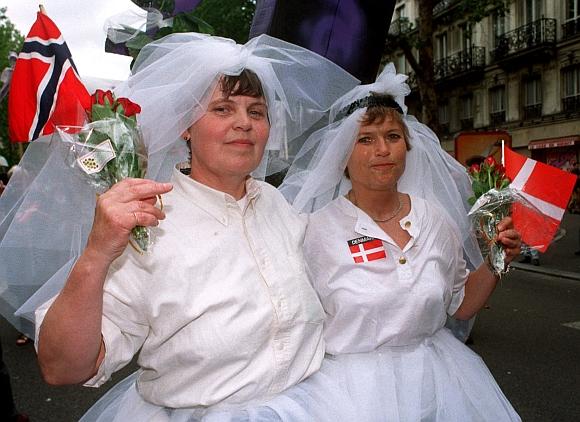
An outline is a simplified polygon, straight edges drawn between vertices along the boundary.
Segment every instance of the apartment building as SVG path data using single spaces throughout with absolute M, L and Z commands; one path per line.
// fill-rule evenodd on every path
M 436 88 L 439 104 L 439 119 L 442 127 L 440 135 L 443 148 L 454 154 L 455 142 L 459 135 L 472 132 L 484 134 L 499 131 L 508 132 L 514 150 L 543 162 L 569 170 L 578 164 L 580 147 L 580 0 L 514 0 L 509 3 L 509 12 L 503 16 L 493 13 L 476 24 L 469 22 L 464 13 L 454 13 L 460 5 L 460 0 L 443 0 L 434 7 L 435 30 L 433 34 Z M 397 0 L 390 31 L 417 31 L 418 0 Z M 397 51 L 384 59 L 394 62 L 398 71 L 410 74 L 410 86 L 417 88 L 414 76 L 401 51 Z M 418 94 L 409 97 L 410 109 L 418 116 Z M 477 136 L 472 136 L 473 142 L 477 142 Z

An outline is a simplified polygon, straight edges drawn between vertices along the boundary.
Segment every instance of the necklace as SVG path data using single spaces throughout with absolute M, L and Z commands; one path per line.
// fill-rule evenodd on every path
M 373 221 L 377 222 L 378 223 L 382 223 L 390 221 L 392 219 L 401 211 L 402 207 L 402 201 L 401 203 L 398 193 L 397 196 L 398 202 L 398 206 L 397 208 L 391 215 L 387 217 L 382 219 L 374 218 L 373 217 L 369 215 Z M 357 200 L 356 202 L 356 197 L 353 193 L 352 189 L 347 195 L 347 197 L 354 205 L 358 207 Z

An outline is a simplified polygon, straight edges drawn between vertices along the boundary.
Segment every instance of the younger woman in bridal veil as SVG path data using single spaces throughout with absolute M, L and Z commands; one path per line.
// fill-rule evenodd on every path
M 477 244 L 470 234 L 466 204 L 470 186 L 466 170 L 442 149 L 435 134 L 406 113 L 404 98 L 410 91 L 404 75 L 396 74 L 393 64 L 386 67 L 374 84 L 358 86 L 342 97 L 331 107 L 330 125 L 312 134 L 298 154 L 281 187 L 282 192 L 298 211 L 310 213 L 304 250 L 308 270 L 326 312 L 324 330 L 327 354 L 320 371 L 299 385 L 300 391 L 327 391 L 330 385 L 346 385 L 351 402 L 357 403 L 357 420 L 418 422 L 511 421 L 520 420 L 481 359 L 444 328 L 446 315 L 468 320 L 484 305 L 499 279 L 482 260 Z M 508 262 L 519 254 L 521 240 L 509 217 L 499 223 L 497 240 L 506 250 Z

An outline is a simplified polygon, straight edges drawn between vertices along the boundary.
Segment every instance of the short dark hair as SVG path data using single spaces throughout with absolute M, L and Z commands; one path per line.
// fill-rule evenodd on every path
M 411 146 L 409 140 L 410 137 L 408 128 L 403 119 L 403 117 L 396 109 L 383 105 L 370 105 L 360 121 L 360 125 L 381 124 L 388 118 L 399 124 L 402 129 L 407 151 L 411 149 Z
M 220 88 L 225 98 L 229 98 L 231 96 L 248 96 L 257 98 L 264 97 L 264 92 L 260 81 L 257 75 L 252 70 L 245 69 L 238 75 L 224 75 L 220 81 Z

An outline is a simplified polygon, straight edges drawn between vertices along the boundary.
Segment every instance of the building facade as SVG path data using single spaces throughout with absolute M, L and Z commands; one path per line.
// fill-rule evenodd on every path
M 439 120 L 442 127 L 440 135 L 443 148 L 455 155 L 456 140 L 461 134 L 477 132 L 488 134 L 497 131 L 509 134 L 514 150 L 538 160 L 568 170 L 578 165 L 580 147 L 580 0 L 514 0 L 509 3 L 509 11 L 503 16 L 493 12 L 478 23 L 471 23 L 459 13 L 453 13 L 460 6 L 461 0 L 443 0 L 434 7 L 435 30 L 433 35 L 436 88 L 439 106 Z M 390 31 L 417 31 L 418 0 L 397 0 Z M 401 51 L 395 51 L 384 59 L 395 62 L 398 72 L 411 73 L 410 82 L 412 88 L 416 88 L 411 70 Z M 409 98 L 411 111 L 419 96 L 415 93 Z

